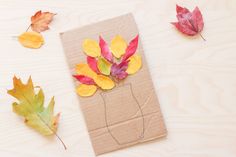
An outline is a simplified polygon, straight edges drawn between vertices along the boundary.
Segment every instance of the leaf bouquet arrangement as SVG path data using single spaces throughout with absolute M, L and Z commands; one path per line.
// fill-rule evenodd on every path
M 109 90 L 115 87 L 115 84 L 123 80 L 129 75 L 135 74 L 142 66 L 142 60 L 140 55 L 136 53 L 138 46 L 138 41 L 139 37 L 138 35 L 127 44 L 121 35 L 116 35 L 112 40 L 110 46 L 107 43 L 100 35 L 99 38 L 99 44 L 96 40 L 90 39 L 84 39 L 82 46 L 83 51 L 87 56 L 87 63 L 80 63 L 76 65 L 75 69 L 77 74 L 73 75 L 81 84 L 77 87 L 77 91 L 78 95 L 85 97 L 92 96 L 97 90 L 99 88 L 103 90 Z

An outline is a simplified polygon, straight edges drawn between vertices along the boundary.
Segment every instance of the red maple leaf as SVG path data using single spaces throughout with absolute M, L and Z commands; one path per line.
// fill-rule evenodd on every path
M 176 5 L 176 10 L 177 14 L 176 16 L 178 20 L 178 22 L 172 22 L 173 25 L 181 32 L 189 36 L 193 36 L 199 34 L 204 41 L 205 41 L 204 37 L 201 34 L 202 29 L 203 31 L 204 24 L 202 15 L 198 7 L 194 7 L 196 8 L 191 12 L 186 8 L 184 8 L 180 6 Z

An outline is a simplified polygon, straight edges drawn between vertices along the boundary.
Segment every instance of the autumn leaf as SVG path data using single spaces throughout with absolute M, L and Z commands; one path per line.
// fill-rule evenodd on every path
M 89 77 L 82 75 L 73 75 L 74 77 L 75 78 L 80 82 L 83 84 L 90 85 L 94 85 L 95 83 L 93 79 Z
M 132 40 L 131 40 L 127 48 L 125 53 L 122 57 L 122 61 L 125 61 L 126 60 L 133 55 L 136 51 L 138 47 L 138 41 L 139 35 L 138 35 Z
M 129 74 L 125 71 L 127 70 L 129 61 L 126 61 L 122 62 L 120 64 L 114 63 L 113 64 L 111 68 L 111 75 L 117 79 L 117 80 L 121 80 L 126 78 L 128 75 Z
M 99 57 L 97 65 L 100 72 L 105 75 L 110 75 L 111 65 L 112 64 L 105 59 L 101 57 Z
M 31 77 L 29 78 L 27 83 L 23 84 L 21 80 L 15 77 L 13 79 L 14 88 L 10 90 L 8 90 L 8 94 L 14 97 L 19 101 L 12 104 L 13 110 L 15 113 L 25 118 L 25 124 L 33 128 L 39 132 L 44 135 L 56 135 L 58 138 L 62 143 L 66 150 L 66 146 L 60 138 L 56 133 L 60 114 L 58 113 L 55 117 L 54 114 L 54 98 L 52 98 L 48 106 L 44 108 L 44 96 L 43 91 L 40 87 L 39 90 L 36 94 L 35 89 Z
M 35 48 L 35 49 L 39 48 L 44 44 L 44 40 L 41 34 L 40 34 L 36 32 L 25 32 L 18 37 L 18 41 L 25 47 L 30 48 Z
M 91 85 L 81 84 L 77 87 L 76 91 L 78 95 L 85 97 L 91 96 L 96 92 L 97 88 L 95 85 Z
M 141 56 L 137 54 L 134 55 L 129 58 L 129 62 L 128 67 L 126 71 L 128 74 L 134 74 L 141 68 L 142 64 Z
M 97 66 L 97 62 L 96 58 L 88 56 L 87 57 L 87 63 L 92 70 L 98 74 L 100 73 L 98 67 Z
M 76 72 L 78 75 L 82 75 L 92 78 L 92 79 L 96 78 L 97 74 L 98 73 L 96 73 L 90 68 L 88 64 L 84 63 L 79 63 L 81 64 L 77 64 L 76 67 Z
M 99 37 L 99 45 L 101 49 L 101 53 L 104 58 L 110 62 L 113 62 L 113 57 L 108 45 L 107 44 L 104 39 L 100 36 Z
M 82 45 L 83 50 L 86 55 L 92 57 L 97 57 L 101 55 L 101 50 L 98 44 L 95 40 L 89 39 L 85 39 Z
M 178 30 L 184 34 L 188 35 L 189 36 L 193 36 L 199 34 L 203 40 L 205 40 L 201 34 L 201 32 L 203 29 L 204 25 L 203 18 L 201 12 L 198 7 L 194 7 L 196 8 L 191 12 L 186 8 L 184 8 L 180 6 L 176 5 L 176 10 L 177 14 L 176 16 L 178 20 L 178 22 L 172 22 L 172 23 Z
M 42 12 L 41 10 L 37 12 L 36 11 L 35 16 L 34 14 L 31 18 L 31 28 L 32 30 L 40 33 L 41 32 L 49 29 L 49 27 L 48 26 L 53 19 L 54 15 L 56 15 L 56 14 L 48 12 Z
M 111 50 L 113 55 L 117 58 L 119 58 L 124 54 L 127 47 L 127 43 L 126 42 L 120 35 L 117 35 L 112 39 L 111 44 Z
M 109 78 L 109 77 L 102 75 L 97 75 L 97 76 L 94 81 L 95 81 L 97 85 L 101 88 L 106 90 L 111 89 L 115 86 L 115 83 L 113 82 L 114 81 Z

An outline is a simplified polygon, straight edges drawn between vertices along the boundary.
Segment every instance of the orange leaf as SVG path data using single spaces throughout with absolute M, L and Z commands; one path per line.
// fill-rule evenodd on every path
M 39 48 L 43 45 L 44 41 L 43 36 L 40 34 L 36 32 L 25 32 L 18 37 L 18 41 L 25 47 L 32 48 Z
M 49 26 L 49 24 L 52 20 L 54 15 L 56 15 L 56 14 L 48 12 L 42 12 L 41 10 L 37 12 L 36 11 L 35 16 L 34 14 L 31 18 L 31 27 L 33 31 L 39 32 L 39 33 L 49 29 L 48 24 Z

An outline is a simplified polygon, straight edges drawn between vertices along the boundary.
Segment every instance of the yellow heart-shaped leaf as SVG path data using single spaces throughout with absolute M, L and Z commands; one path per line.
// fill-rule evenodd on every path
M 94 40 L 90 39 L 85 39 L 82 45 L 83 51 L 84 51 L 86 55 L 93 57 L 97 57 L 101 55 L 101 50 L 98 43 Z
M 116 84 L 112 81 L 114 80 L 112 80 L 108 77 L 103 75 L 96 75 L 98 76 L 94 79 L 96 84 L 101 88 L 104 89 L 112 89 L 115 85 Z
M 110 45 L 112 53 L 116 58 L 120 58 L 125 52 L 127 47 L 127 44 L 125 40 L 119 35 L 118 35 L 114 37 L 111 42 L 111 47 Z
M 35 48 L 35 49 L 39 48 L 43 45 L 44 41 L 43 37 L 40 33 L 34 32 L 25 32 L 18 37 L 18 41 L 25 47 L 30 48 Z
M 142 60 L 140 55 L 136 54 L 134 55 L 129 58 L 129 62 L 128 67 L 126 71 L 128 74 L 134 74 L 135 73 L 141 68 L 142 64 Z
M 81 84 L 77 87 L 76 91 L 78 95 L 85 97 L 91 96 L 96 92 L 97 88 L 95 85 L 91 85 Z

